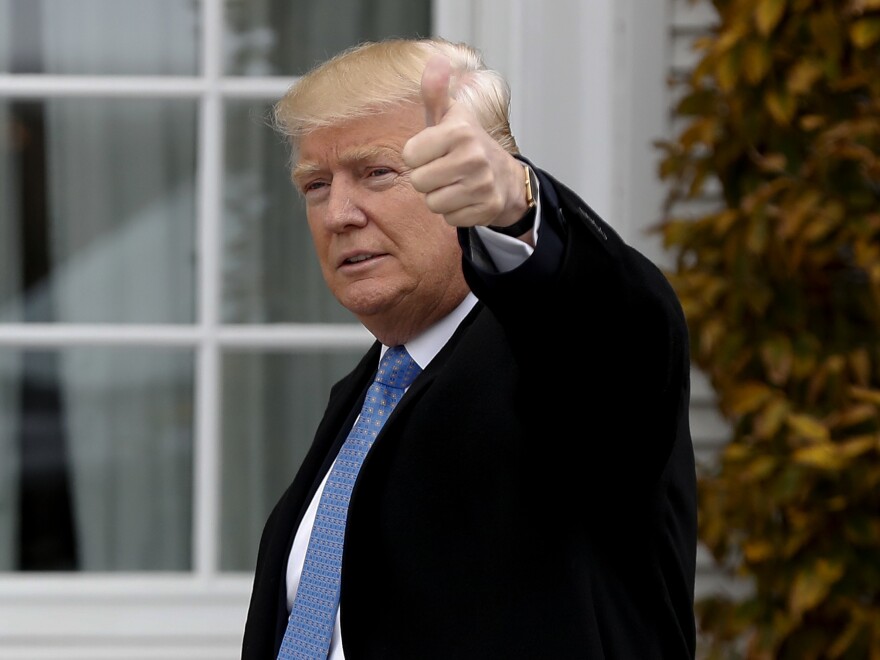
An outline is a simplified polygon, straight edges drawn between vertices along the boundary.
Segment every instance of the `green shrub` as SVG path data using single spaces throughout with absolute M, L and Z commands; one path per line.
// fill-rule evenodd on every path
M 719 18 L 710 36 L 695 41 L 699 57 L 674 111 L 684 128 L 675 138 L 658 144 L 662 154 L 660 172 L 670 190 L 666 211 L 658 228 L 675 263 L 667 272 L 682 301 L 691 330 L 693 361 L 709 378 L 732 434 L 715 464 L 700 471 L 699 536 L 721 569 L 751 585 L 744 594 L 715 594 L 696 603 L 702 638 L 709 658 L 880 659 L 880 0 L 712 0 Z M 677 216 L 687 200 L 704 198 L 714 188 L 720 201 L 711 213 Z

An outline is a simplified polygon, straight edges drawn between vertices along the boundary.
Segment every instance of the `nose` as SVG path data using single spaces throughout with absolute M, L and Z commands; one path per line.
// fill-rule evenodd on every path
M 334 180 L 330 188 L 327 219 L 331 229 L 338 232 L 353 227 L 359 227 L 366 224 L 367 217 L 359 202 L 359 196 L 354 186 L 348 185 L 342 181 Z

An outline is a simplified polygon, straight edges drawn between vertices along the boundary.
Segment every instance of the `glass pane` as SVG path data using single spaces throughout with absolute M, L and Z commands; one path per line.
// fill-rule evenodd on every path
M 0 0 L 0 72 L 97 75 L 108 74 L 194 75 L 198 72 L 199 34 L 199 2 L 192 0 L 31 0 Z
M 238 101 L 228 103 L 226 110 L 225 152 L 226 166 L 224 187 L 225 201 L 223 295 L 223 319 L 231 323 L 292 322 L 357 322 L 354 316 L 340 305 L 326 288 L 314 251 L 304 212 L 304 206 L 289 177 L 288 147 L 268 123 L 270 104 Z
M 108 348 L 74 347 L 58 351 L 14 350 L 5 347 L 0 353 L 0 571 L 97 571 L 186 570 L 191 568 L 193 442 L 193 354 L 182 349 L 116 347 Z
M 354 367 L 362 356 L 364 348 L 331 353 L 229 352 L 223 358 L 222 427 L 222 471 L 220 564 L 223 570 L 253 570 L 262 527 L 271 509 L 292 480 L 310 445 L 327 403 L 331 386 Z
M 191 322 L 194 317 L 196 136 L 197 103 L 191 100 L 58 98 L 41 101 L 0 100 L 0 249 L 0 322 Z
M 233 75 L 261 76 L 266 75 L 298 75 L 330 55 L 362 41 L 392 36 L 408 37 L 429 36 L 431 32 L 431 0 L 326 0 L 320 3 L 309 0 L 226 0 L 225 70 Z

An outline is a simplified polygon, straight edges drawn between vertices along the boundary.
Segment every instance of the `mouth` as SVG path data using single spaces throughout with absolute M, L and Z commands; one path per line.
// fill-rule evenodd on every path
M 340 267 L 358 265 L 375 260 L 385 255 L 382 253 L 359 253 L 344 258 L 340 263 Z

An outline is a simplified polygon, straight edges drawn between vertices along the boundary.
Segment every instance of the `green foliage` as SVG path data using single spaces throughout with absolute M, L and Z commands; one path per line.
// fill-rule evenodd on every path
M 716 465 L 701 471 L 699 533 L 719 566 L 752 585 L 745 595 L 712 596 L 697 603 L 700 627 L 711 658 L 788 659 L 880 659 L 880 0 L 711 0 L 720 18 L 711 35 L 694 42 L 700 59 L 686 81 L 674 114 L 684 127 L 674 140 L 662 142 L 661 176 L 669 183 L 668 206 L 658 229 L 676 263 L 668 274 L 681 298 L 690 327 L 694 362 L 711 380 L 721 412 L 730 423 L 731 436 Z M 688 217 L 676 215 L 691 200 L 704 198 L 714 185 L 720 199 L 715 211 Z

